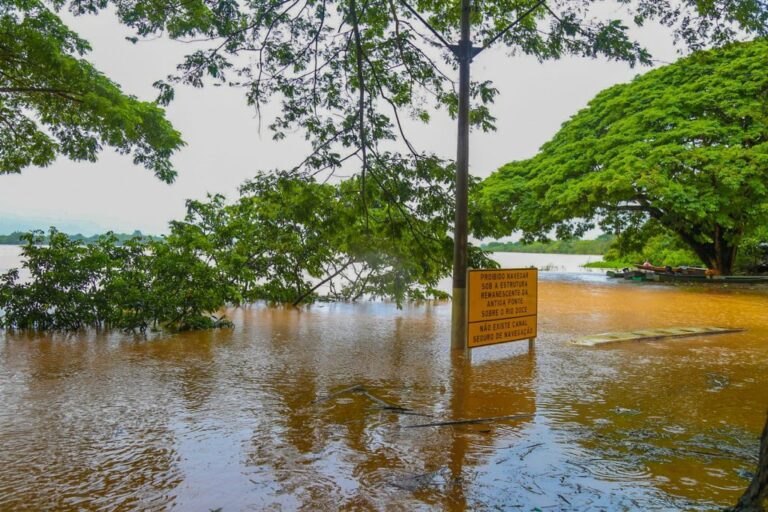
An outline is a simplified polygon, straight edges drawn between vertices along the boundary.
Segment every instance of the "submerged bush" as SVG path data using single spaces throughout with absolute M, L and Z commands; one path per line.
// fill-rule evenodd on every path
M 0 284 L 0 306 L 4 311 L 3 322 L 9 327 L 50 329 L 54 328 L 75 329 L 94 322 L 98 315 L 94 293 L 96 274 L 92 272 L 93 260 L 88 253 L 88 248 L 80 246 L 59 233 L 52 231 L 48 248 L 40 246 L 42 233 L 31 233 L 23 236 L 27 243 L 22 252 L 25 259 L 23 266 L 30 274 L 30 283 L 19 282 L 19 271 L 14 269 L 2 276 Z
M 227 298 L 225 289 L 220 285 L 216 270 L 191 256 L 185 248 L 173 248 L 166 243 L 135 238 L 120 245 L 113 234 L 102 235 L 93 244 L 83 245 L 52 228 L 47 238 L 40 231 L 24 234 L 22 269 L 29 273 L 29 278 L 22 279 L 18 268 L 0 276 L 0 326 L 13 329 L 74 330 L 90 327 L 145 331 L 151 327 L 166 327 L 176 330 L 207 328 L 226 325 L 225 321 L 210 314 L 224 306 Z

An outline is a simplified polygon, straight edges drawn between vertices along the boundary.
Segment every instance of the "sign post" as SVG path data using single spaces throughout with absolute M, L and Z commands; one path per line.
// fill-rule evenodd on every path
M 468 252 L 468 205 L 470 106 L 471 95 L 470 66 L 473 58 L 507 34 L 522 21 L 544 5 L 546 0 L 538 0 L 508 25 L 488 40 L 480 47 L 474 47 L 471 38 L 472 0 L 460 0 L 460 40 L 458 45 L 452 45 L 413 7 L 405 0 L 401 0 L 407 9 L 429 29 L 445 47 L 451 51 L 457 59 L 459 66 L 458 117 L 458 131 L 455 188 L 455 214 L 453 234 L 454 244 L 452 302 L 451 344 L 452 349 L 467 350 L 467 284 Z
M 533 340 L 537 335 L 538 275 L 538 269 L 497 269 L 467 270 L 467 347 L 471 348 L 526 339 Z
M 452 299 L 453 303 L 452 316 L 451 341 L 452 349 L 466 350 L 468 344 L 466 337 L 468 324 L 466 314 L 467 308 L 468 227 L 469 142 L 471 85 L 470 80 L 470 65 L 475 56 L 501 38 L 545 3 L 545 0 L 539 0 L 506 27 L 480 47 L 474 47 L 471 38 L 471 21 L 472 9 L 471 0 L 461 0 L 460 30 L 461 38 L 458 45 L 449 45 L 438 32 L 409 7 L 454 54 L 459 62 L 458 129 L 455 190 L 455 219 L 453 232 L 454 242 L 453 277 Z
M 470 33 L 470 23 L 471 9 L 470 0 L 461 0 L 461 39 L 458 46 L 451 49 L 458 58 L 460 71 L 459 83 L 458 128 L 455 198 L 454 245 L 452 301 L 452 322 L 451 341 L 453 349 L 466 349 L 465 335 L 466 317 L 466 273 L 468 265 L 468 210 L 470 99 L 470 66 L 473 55 L 473 51 Z

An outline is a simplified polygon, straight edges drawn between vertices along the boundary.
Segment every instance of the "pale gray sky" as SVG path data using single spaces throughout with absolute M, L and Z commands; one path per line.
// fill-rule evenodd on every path
M 274 143 L 267 128 L 270 108 L 266 110 L 262 129 L 240 90 L 223 87 L 209 87 L 202 89 L 180 88 L 167 114 L 188 145 L 173 158 L 179 175 L 174 185 L 161 184 L 148 170 L 133 165 L 130 158 L 105 149 L 96 163 L 77 163 L 61 159 L 48 168 L 29 168 L 20 175 L 0 175 L 0 234 L 15 228 L 46 227 L 53 223 L 66 231 L 99 232 L 107 229 L 164 233 L 169 220 L 183 216 L 185 199 L 202 197 L 208 192 L 235 196 L 238 186 L 260 169 L 289 168 L 301 161 L 307 147 L 301 136 Z M 630 79 L 647 68 L 629 68 L 628 64 L 578 58 L 542 63 L 525 56 L 509 57 L 503 48 L 496 48 L 479 55 L 473 66 L 474 80 L 493 80 L 500 93 L 493 110 L 498 120 L 496 133 L 472 133 L 470 155 L 471 173 L 483 177 L 508 161 L 529 157 L 558 130 L 559 126 L 604 88 Z M 124 37 L 132 34 L 107 12 L 97 16 L 64 19 L 94 47 L 89 59 L 127 92 L 148 100 L 157 95 L 151 84 L 171 72 L 190 47 L 182 43 L 160 40 L 131 44 Z M 418 148 L 452 158 L 455 154 L 456 124 L 445 115 L 436 116 L 429 126 L 412 124 L 409 131 Z M 678 57 L 667 32 L 657 27 L 647 27 L 635 35 L 660 61 L 673 61 Z

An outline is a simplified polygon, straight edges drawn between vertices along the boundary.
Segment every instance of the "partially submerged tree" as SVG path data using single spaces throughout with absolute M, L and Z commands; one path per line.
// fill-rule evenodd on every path
M 41 231 L 24 234 L 22 273 L 16 268 L 0 276 L 0 328 L 65 331 L 87 328 L 109 328 L 144 331 L 153 326 L 182 330 L 225 326 L 227 322 L 214 316 L 233 294 L 220 270 L 200 260 L 193 245 L 170 237 L 168 242 L 136 238 L 119 245 L 113 234 L 102 235 L 94 243 L 86 244 L 73 240 L 52 228 L 46 237 Z
M 16 268 L 0 276 L 0 327 L 15 329 L 72 330 L 90 327 L 145 331 L 152 326 L 181 330 L 226 326 L 216 313 L 226 305 L 263 301 L 273 304 L 306 304 L 318 299 L 354 301 L 364 297 L 390 299 L 401 305 L 404 301 L 446 297 L 438 288 L 438 281 L 449 274 L 452 169 L 440 166 L 438 161 L 423 159 L 382 169 L 372 166 L 371 180 L 382 180 L 379 187 L 366 189 L 368 214 L 362 215 L 358 177 L 331 185 L 282 173 L 261 174 L 243 185 L 240 199 L 229 204 L 222 195 L 210 196 L 207 201 L 188 201 L 186 218 L 171 223 L 170 233 L 160 240 L 135 238 L 120 244 L 113 234 L 104 235 L 87 244 L 52 229 L 46 237 L 41 231 L 23 235 L 23 276 Z M 470 254 L 473 267 L 491 267 L 497 265 L 477 249 Z
M 476 202 L 487 215 L 477 221 L 477 229 L 484 234 L 505 235 L 519 229 L 529 238 L 545 237 L 554 230 L 560 238 L 578 235 L 599 224 L 609 233 L 635 227 L 651 219 L 678 235 L 709 267 L 730 274 L 741 239 L 768 221 L 768 41 L 758 40 L 748 43 L 736 43 L 717 50 L 698 52 L 682 60 L 603 91 L 575 116 L 531 160 L 508 163 L 485 181 Z
M 767 419 L 760 439 L 759 458 L 756 472 L 751 481 L 749 486 L 736 505 L 732 510 L 734 512 L 765 512 L 768 508 L 768 419 Z
M 230 204 L 219 194 L 204 201 L 189 201 L 186 219 L 172 222 L 168 242 L 195 248 L 200 259 L 221 270 L 221 275 L 238 291 L 233 301 L 247 303 L 260 300 L 275 304 L 292 303 L 296 305 L 318 299 L 349 301 L 373 297 L 393 300 L 399 304 L 406 300 L 446 297 L 437 288 L 439 280 L 448 276 L 450 265 L 450 222 L 452 210 L 452 169 L 443 167 L 438 160 L 424 158 L 414 162 L 407 160 L 383 168 L 373 163 L 368 177 L 378 185 L 366 189 L 367 215 L 362 212 L 363 204 L 359 199 L 359 176 L 333 185 L 287 173 L 262 173 L 241 187 L 241 198 Z M 485 267 L 495 264 L 475 249 L 471 255 L 473 265 Z
M 171 155 L 184 144 L 179 134 L 166 119 L 163 109 L 153 103 L 140 101 L 122 92 L 120 87 L 94 68 L 84 57 L 90 49 L 89 44 L 68 28 L 43 0 L 1 0 L 0 5 L 0 174 L 17 173 L 30 166 L 48 166 L 61 156 L 76 160 L 94 161 L 102 147 L 110 147 L 123 154 L 132 154 L 134 163 L 152 171 L 161 181 L 172 182 L 176 174 L 170 161 Z

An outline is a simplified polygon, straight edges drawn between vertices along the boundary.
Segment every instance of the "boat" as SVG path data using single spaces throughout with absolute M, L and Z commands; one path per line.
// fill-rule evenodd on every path
M 607 271 L 606 274 L 609 278 L 630 280 L 635 281 L 645 281 L 671 283 L 698 283 L 721 284 L 768 284 L 768 276 L 735 276 L 707 275 L 701 272 L 706 269 L 690 268 L 690 272 L 661 272 L 646 270 L 631 270 L 625 269 L 621 271 Z
M 708 269 L 700 267 L 680 266 L 673 270 L 674 272 L 686 275 L 696 275 L 707 276 Z
M 607 277 L 615 279 L 620 279 L 641 281 L 646 280 L 649 273 L 641 271 L 635 270 L 624 269 L 620 271 L 614 271 L 610 270 L 606 272 Z
M 653 272 L 662 273 L 673 272 L 673 268 L 669 266 L 657 266 L 653 265 L 648 262 L 641 264 L 635 264 L 636 268 L 641 271 Z
M 708 271 L 706 268 L 687 266 L 680 266 L 676 267 L 666 266 L 658 266 L 645 262 L 646 263 L 634 265 L 640 271 L 652 272 L 664 274 L 676 274 L 700 276 L 704 276 L 708 275 Z

